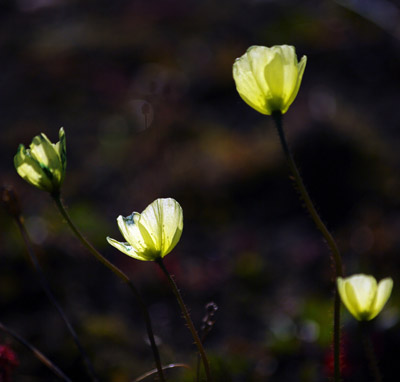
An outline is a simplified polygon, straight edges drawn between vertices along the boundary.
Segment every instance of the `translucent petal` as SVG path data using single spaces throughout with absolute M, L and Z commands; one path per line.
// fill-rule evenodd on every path
M 143 212 L 140 217 L 139 224 L 139 228 L 143 236 L 148 243 L 148 247 L 152 247 L 163 257 L 173 249 L 179 240 L 183 229 L 183 215 L 182 210 L 178 202 L 170 198 L 158 199 L 148 206 Z
M 286 67 L 297 66 L 298 62 L 297 61 L 297 56 L 294 47 L 289 45 L 278 45 L 280 46 L 275 46 L 271 49 L 277 50 L 278 54 L 282 57 L 283 65 Z
M 389 297 L 392 289 L 393 283 L 392 279 L 388 278 L 383 280 L 377 285 L 376 279 L 372 276 L 361 274 L 357 274 L 345 279 L 339 278 L 337 280 L 338 289 L 343 303 L 354 317 L 360 321 L 373 319 L 382 309 Z
M 268 90 L 267 96 L 268 102 L 272 111 L 278 111 L 282 110 L 283 106 L 284 98 L 284 86 L 285 82 L 284 75 L 284 69 L 282 57 L 280 54 L 275 54 L 273 58 L 269 63 L 264 69 L 264 73 L 265 79 L 268 84 Z
M 360 307 L 357 298 L 357 296 L 352 285 L 346 279 L 344 282 L 344 286 L 345 300 L 343 300 L 344 303 L 346 307 L 349 311 L 356 319 L 360 319 Z
M 283 84 L 282 97 L 284 105 L 288 102 L 294 91 L 298 78 L 298 65 L 297 58 L 294 47 L 286 45 L 275 47 L 278 51 L 282 61 L 283 75 Z
M 269 94 L 271 90 L 268 81 L 265 76 L 266 67 L 270 65 L 273 60 L 276 60 L 277 53 L 276 49 L 262 46 L 252 46 L 247 50 L 246 54 L 249 64 L 251 71 L 260 90 L 264 97 Z
M 286 113 L 290 105 L 292 104 L 296 97 L 298 93 L 302 80 L 307 61 L 307 57 L 303 56 L 299 64 L 298 63 L 297 76 L 295 83 L 295 85 L 289 97 L 285 103 L 283 107 L 282 114 Z
M 156 251 L 161 252 L 162 242 L 162 209 L 157 198 L 157 200 L 150 204 L 146 208 L 140 215 L 140 220 L 139 229 L 145 240 L 146 246 L 150 247 Z
M 170 198 L 166 199 L 159 199 L 161 205 L 162 203 L 162 243 L 161 256 L 163 257 L 172 251 L 172 250 L 176 245 L 179 241 L 183 230 L 183 212 L 181 207 L 178 202 L 173 199 Z
M 50 179 L 46 175 L 38 162 L 30 156 L 26 154 L 26 150 L 24 146 L 20 145 L 18 149 L 17 153 L 14 157 L 14 165 L 19 175 L 25 180 L 31 184 L 45 191 L 51 192 L 53 189 L 53 185 Z
M 360 313 L 366 314 L 371 311 L 371 308 L 374 301 L 377 288 L 377 284 L 374 277 L 361 274 L 355 275 L 347 279 L 347 283 L 351 284 L 355 292 L 357 301 L 359 306 Z
M 234 78 L 237 90 L 242 99 L 251 107 L 263 114 L 270 114 L 271 112 L 268 108 L 266 104 L 266 94 L 262 91 L 257 83 L 253 73 L 250 66 L 247 55 L 244 55 L 236 60 L 233 66 L 233 78 Z
M 60 141 L 53 145 L 43 133 L 34 137 L 30 145 L 29 149 L 25 149 L 24 145 L 20 146 L 14 160 L 15 165 L 18 172 L 21 176 L 30 183 L 41 189 L 52 193 L 58 191 L 62 183 L 65 176 L 66 162 L 66 158 L 63 163 L 60 158 L 60 151 L 65 158 L 65 134 L 63 129 L 59 130 Z
M 135 250 L 129 243 L 125 242 L 120 242 L 116 240 L 109 237 L 107 237 L 107 239 L 108 243 L 116 248 L 120 251 L 129 256 L 135 258 L 139 260 L 148 260 L 145 258 L 143 258 L 143 256 L 135 251 Z
M 135 212 L 127 217 L 119 216 L 117 220 L 119 228 L 127 243 L 121 243 L 111 239 L 107 239 L 109 243 L 123 252 L 131 256 L 141 260 L 154 261 L 170 252 L 178 242 L 181 236 L 183 228 L 183 215 L 182 210 L 178 202 L 170 198 L 165 199 L 158 199 L 152 203 L 140 214 Z
M 233 75 L 236 85 L 239 94 L 246 103 L 261 113 L 269 115 L 274 111 L 286 112 L 298 93 L 305 67 L 306 61 L 305 57 L 298 63 L 294 46 L 282 45 L 270 47 L 254 46 L 250 47 L 244 55 L 235 61 L 233 68 Z
M 371 319 L 378 315 L 390 297 L 393 286 L 393 280 L 390 278 L 385 278 L 379 282 L 377 289 L 376 296 L 372 309 L 372 314 L 370 318 Z
M 345 283 L 342 277 L 338 277 L 337 280 L 337 288 L 342 301 L 345 306 L 347 307 L 349 302 L 348 303 L 347 295 L 345 289 Z
M 127 242 L 133 247 L 136 252 L 140 253 L 145 252 L 146 244 L 142 236 L 138 227 L 137 222 L 140 217 L 140 213 L 133 212 L 132 214 L 126 217 L 118 216 L 117 221 L 118 226 L 121 233 Z
M 55 146 L 49 140 L 46 135 L 42 133 L 41 135 L 35 136 L 30 146 L 30 152 L 33 158 L 43 165 L 50 169 L 61 169 L 61 163 L 60 158 Z

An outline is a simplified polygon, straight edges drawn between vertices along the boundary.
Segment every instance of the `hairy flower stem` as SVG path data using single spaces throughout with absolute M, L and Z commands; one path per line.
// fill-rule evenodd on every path
M 200 373 L 201 359 L 200 353 L 197 354 L 196 367 L 196 381 L 199 381 L 200 377 Z M 204 334 L 203 334 L 200 339 L 201 343 L 204 343 L 205 338 Z
M 81 242 L 95 257 L 99 261 L 113 272 L 117 276 L 130 287 L 139 304 L 142 314 L 146 324 L 147 334 L 150 342 L 160 381 L 165 382 L 165 379 L 158 349 L 154 337 L 151 320 L 147 307 L 138 291 L 128 276 L 121 270 L 104 257 L 100 252 L 95 249 L 91 243 L 87 241 L 74 224 L 70 218 L 69 215 L 64 207 L 59 194 L 53 194 L 52 196 L 61 214 L 68 224 L 71 229 Z
M 173 292 L 178 302 L 187 325 L 192 335 L 202 360 L 206 376 L 206 380 L 209 382 L 212 382 L 212 379 L 208 360 L 203 346 L 198 334 L 190 317 L 190 315 L 180 293 L 180 292 L 173 278 L 169 272 L 166 268 L 161 257 L 154 261 L 160 266 L 160 267 L 163 272 L 166 276 Z
M 92 381 L 97 382 L 98 380 L 92 364 L 79 339 L 78 336 L 63 310 L 51 291 L 46 279 L 43 273 L 37 258 L 32 248 L 32 245 L 28 233 L 24 224 L 22 216 L 19 216 L 16 220 L 17 224 L 22 236 L 29 255 L 30 259 L 33 264 L 35 271 L 43 289 L 45 292 L 48 298 L 60 315 L 72 337 L 82 357 L 88 373 Z
M 280 111 L 272 113 L 272 116 L 276 126 L 282 147 L 284 152 L 290 169 L 293 175 L 297 188 L 306 207 L 318 229 L 319 229 L 325 239 L 332 254 L 335 268 L 335 276 L 334 278 L 343 276 L 343 270 L 341 256 L 337 245 L 333 237 L 321 219 L 310 197 L 288 146 L 283 128 L 282 119 L 282 115 Z M 334 309 L 334 332 L 333 337 L 334 353 L 334 382 L 340 382 L 340 300 L 335 286 Z
M 36 358 L 62 380 L 66 382 L 72 382 L 70 378 L 65 375 L 59 368 L 42 353 L 36 348 L 27 341 L 12 330 L 0 322 L 0 329 L 12 337 L 32 352 Z
M 374 377 L 375 382 L 383 382 L 382 376 L 379 369 L 378 364 L 374 350 L 371 341 L 369 334 L 369 322 L 363 321 L 359 321 L 359 326 L 361 333 L 364 345 L 365 352 L 368 362 L 370 369 Z

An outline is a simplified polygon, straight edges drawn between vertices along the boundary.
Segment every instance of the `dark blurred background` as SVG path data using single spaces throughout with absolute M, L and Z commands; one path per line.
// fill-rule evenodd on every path
M 0 159 L 1 184 L 13 186 L 20 198 L 27 226 L 45 273 L 55 293 L 76 328 L 102 381 L 131 381 L 154 366 L 139 308 L 127 287 L 85 251 L 62 220 L 50 196 L 24 182 L 13 168 L 13 157 L 20 142 L 26 145 L 42 131 L 55 143 L 61 126 L 66 130 L 68 167 L 62 196 L 75 223 L 103 254 L 129 274 L 147 302 L 153 319 L 163 363 L 183 362 L 195 365 L 195 348 L 166 280 L 154 264 L 130 259 L 107 244 L 106 235 L 121 240 L 115 217 L 141 211 L 157 197 L 174 197 L 183 206 L 185 225 L 180 244 L 164 259 L 181 289 L 196 325 L 200 326 L 207 302 L 213 301 L 219 306 L 216 323 L 205 343 L 217 381 L 326 381 L 331 375 L 332 300 L 333 282 L 329 251 L 294 190 L 272 120 L 252 110 L 238 97 L 232 77 L 232 63 L 251 45 L 294 44 L 299 56 L 307 55 L 308 61 L 300 92 L 284 119 L 288 140 L 318 210 L 339 243 L 347 275 L 364 271 L 380 279 L 390 275 L 394 280 L 394 292 L 385 310 L 371 325 L 372 338 L 385 379 L 393 381 L 400 372 L 397 354 L 400 343 L 399 303 L 400 225 L 400 150 L 400 8 L 394 1 L 378 0 L 303 1 L 287 0 L 218 1 L 172 0 L 86 0 L 3 0 L 0 4 Z M 49 304 L 29 264 L 19 232 L 10 215 L 0 209 L 0 320 L 38 347 L 76 381 L 88 380 L 77 351 L 54 307 Z M 343 381 L 371 380 L 355 319 L 343 312 Z M 55 378 L 31 353 L 2 332 L 0 343 L 11 345 L 21 364 L 14 372 L 15 381 L 49 381 Z M 193 381 L 191 373 L 176 369 L 168 372 L 171 381 Z

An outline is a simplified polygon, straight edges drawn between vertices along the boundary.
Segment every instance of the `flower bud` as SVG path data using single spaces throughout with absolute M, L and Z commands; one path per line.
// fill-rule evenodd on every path
M 343 303 L 352 315 L 359 321 L 369 321 L 378 315 L 383 308 L 390 296 L 393 285 L 393 280 L 390 278 L 386 278 L 382 280 L 377 284 L 376 279 L 372 276 L 361 274 L 357 274 L 344 279 L 340 277 L 337 278 L 337 285 L 340 296 Z
M 181 236 L 183 228 L 183 214 L 182 209 L 178 202 L 170 197 L 165 199 L 157 199 L 152 203 L 141 213 L 134 212 L 130 215 L 126 217 L 120 216 L 117 219 L 118 226 L 126 242 L 119 242 L 107 236 L 108 243 L 127 255 L 142 261 L 154 261 L 165 256 L 172 251 L 178 242 Z
M 14 165 L 19 175 L 29 183 L 39 188 L 39 189 L 53 193 L 59 192 L 61 186 L 65 176 L 66 168 L 66 145 L 64 129 L 62 127 L 59 131 L 59 137 L 60 141 L 54 144 L 48 139 L 46 135 L 42 133 L 34 138 L 27 150 L 23 144 L 19 145 L 17 153 L 14 157 Z
M 247 104 L 259 112 L 266 115 L 270 115 L 274 112 L 286 113 L 298 93 L 306 64 L 307 59 L 304 55 L 298 63 L 294 46 L 281 45 L 269 48 L 262 46 L 251 46 L 243 56 L 237 58 L 233 66 L 233 75 L 238 93 Z

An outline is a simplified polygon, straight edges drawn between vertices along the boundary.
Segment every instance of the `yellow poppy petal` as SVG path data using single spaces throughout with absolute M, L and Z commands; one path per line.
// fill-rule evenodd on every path
M 107 239 L 108 243 L 116 248 L 120 251 L 129 256 L 135 258 L 139 260 L 148 260 L 142 256 L 138 253 L 135 250 L 129 243 L 125 242 L 120 242 L 116 240 L 109 237 L 105 238 Z
M 263 114 L 272 114 L 266 103 L 266 97 L 259 87 L 255 79 L 250 67 L 247 57 L 241 57 L 236 60 L 233 66 L 233 75 L 235 82 L 237 90 L 242 99 L 251 107 Z
M 30 156 L 26 154 L 26 150 L 24 146 L 20 145 L 18 149 L 17 153 L 14 157 L 14 165 L 19 175 L 25 180 L 29 183 L 43 190 L 48 191 L 52 191 L 53 187 L 51 180 L 47 177 L 39 163 L 34 159 Z
M 108 240 L 110 244 L 119 249 L 124 253 L 141 260 L 154 261 L 168 254 L 177 244 L 181 236 L 183 228 L 183 216 L 182 209 L 177 201 L 171 198 L 157 199 L 147 207 L 141 214 L 135 213 L 125 218 L 120 215 L 117 219 L 119 228 L 127 243 L 122 243 Z
M 235 60 L 233 67 L 233 77 L 235 81 L 237 90 L 242 99 L 251 107 L 263 114 L 270 115 L 275 111 L 279 111 L 285 113 L 294 100 L 299 90 L 305 67 L 306 61 L 305 55 L 298 64 L 294 46 L 282 45 L 270 47 L 254 46 L 250 47 L 244 55 Z
M 371 319 L 378 315 L 385 305 L 389 298 L 390 297 L 393 286 L 393 280 L 390 278 L 385 278 L 379 282 L 377 289 L 376 296 L 372 309 Z
M 344 279 L 339 277 L 337 281 L 338 290 L 343 303 L 349 311 L 357 320 L 362 321 L 370 320 L 377 316 L 387 301 L 390 296 L 393 284 L 393 282 L 391 278 L 384 279 L 378 284 L 373 276 L 362 274 L 357 274 Z
M 16 169 L 20 176 L 33 185 L 43 190 L 53 193 L 58 193 L 65 176 L 66 166 L 66 159 L 65 136 L 64 130 L 60 129 L 59 135 L 60 141 L 55 144 L 51 143 L 44 133 L 34 137 L 29 149 L 25 149 L 23 145 L 19 147 L 18 151 L 14 159 Z

